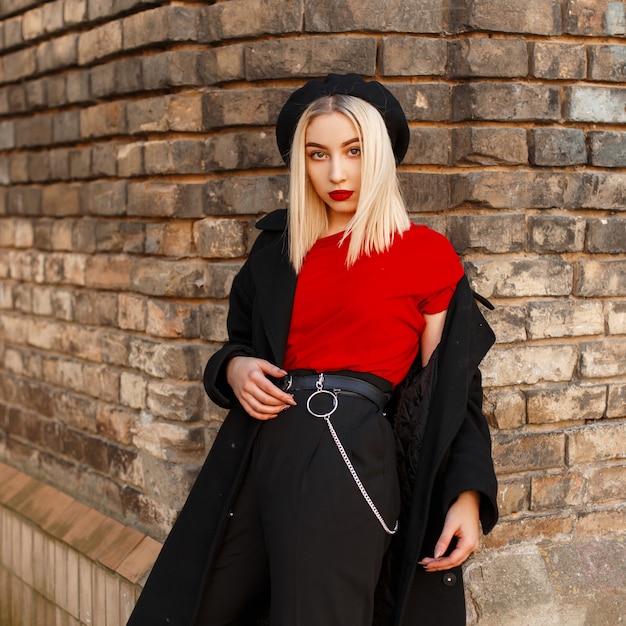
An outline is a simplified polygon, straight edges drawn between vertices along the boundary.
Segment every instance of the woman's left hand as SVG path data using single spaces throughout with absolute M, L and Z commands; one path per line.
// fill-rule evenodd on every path
M 479 512 L 480 494 L 475 491 L 467 491 L 460 494 L 447 513 L 443 529 L 434 550 L 434 557 L 425 557 L 419 563 L 428 572 L 433 572 L 445 570 L 461 565 L 479 545 L 480 530 L 479 525 Z M 444 556 L 454 536 L 457 538 L 456 546 L 448 556 Z

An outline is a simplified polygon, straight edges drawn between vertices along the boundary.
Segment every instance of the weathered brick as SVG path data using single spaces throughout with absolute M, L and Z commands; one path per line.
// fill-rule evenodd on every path
M 516 517 L 511 520 L 504 520 L 498 524 L 492 532 L 484 538 L 483 543 L 485 547 L 495 549 L 509 545 L 541 540 L 561 536 L 570 536 L 574 528 L 575 518 L 573 514 L 559 513 L 520 518 Z
M 526 132 L 522 129 L 497 128 L 464 127 L 453 130 L 451 138 L 452 150 L 451 163 L 455 165 L 472 165 L 476 164 L 485 165 L 511 165 L 524 164 L 528 162 L 528 152 Z
M 494 296 L 503 297 L 538 296 L 551 296 L 568 295 L 572 292 L 573 268 L 570 264 L 561 259 L 528 258 L 530 259 L 471 261 L 466 262 L 466 271 L 476 290 L 487 298 Z
M 141 57 L 142 65 L 141 71 L 144 89 L 149 90 L 162 89 L 175 86 L 187 86 L 202 85 L 202 80 L 199 73 L 199 60 L 201 53 L 195 50 L 180 50 L 163 52 Z
M 526 323 L 527 309 L 522 306 L 507 306 L 499 303 L 493 311 L 484 309 L 483 312 L 488 322 L 496 334 L 496 341 L 499 343 L 506 343 L 521 342 L 527 340 Z
M 13 187 L 8 190 L 7 195 L 7 214 L 12 215 L 37 215 L 41 213 L 41 189 L 37 187 Z
M 57 114 L 52 117 L 52 142 L 57 143 L 69 143 L 78 141 L 80 137 L 80 117 L 78 111 L 66 111 Z
M 144 164 L 146 173 L 151 174 L 205 173 L 207 165 L 204 140 L 196 139 L 182 139 L 178 140 L 151 141 L 144 144 Z
M 145 225 L 145 250 L 148 254 L 164 256 L 180 257 L 193 256 L 196 251 L 193 234 L 193 224 L 189 221 L 182 221 L 178 220 L 165 223 L 150 223 Z
M 272 167 L 278 167 L 282 165 L 282 161 L 276 145 L 275 136 L 265 131 L 251 130 L 224 134 L 211 137 L 206 141 L 204 157 L 206 161 L 203 165 L 203 170 L 218 171 L 234 169 L 246 169 Z
M 40 82 L 45 83 L 45 89 L 47 104 L 50 108 L 59 107 L 65 105 L 68 101 L 67 97 L 66 76 L 64 74 L 47 77 Z
M 226 320 L 228 312 L 228 304 L 216 302 L 212 302 L 202 306 L 200 312 L 200 336 L 207 341 L 222 342 L 227 339 Z
M 535 384 L 539 382 L 565 382 L 570 381 L 574 373 L 578 359 L 578 350 L 576 346 L 566 345 L 528 345 L 505 347 L 496 346 L 490 351 L 482 362 L 483 380 L 485 385 L 499 387 L 523 384 Z
M 557 42 L 535 42 L 530 44 L 531 58 L 531 73 L 534 77 L 551 80 L 580 80 L 587 78 L 587 59 L 585 44 Z
M 135 14 L 122 20 L 123 50 L 129 50 L 157 43 L 177 41 L 198 41 L 199 13 L 195 7 L 173 6 L 166 6 L 152 9 Z
M 0 123 L 0 150 L 9 150 L 15 147 L 15 121 L 5 121 Z
M 582 343 L 580 347 L 581 353 L 580 373 L 582 377 L 591 378 L 602 378 L 626 375 L 626 340 L 621 340 L 613 338 L 610 340 Z
M 83 139 L 95 137 L 104 137 L 126 133 L 126 123 L 125 106 L 119 102 L 108 102 L 81 109 L 80 110 L 80 132 Z
M 613 34 L 617 34 L 619 18 L 623 21 L 624 10 L 622 6 L 620 12 L 610 11 L 610 6 L 616 4 L 610 0 L 566 0 L 564 8 L 564 32 L 571 35 L 595 36 Z
M 5 82 L 14 82 L 32 75 L 36 73 L 36 48 L 29 47 L 7 55 L 1 58 L 1 71 L 0 75 L 3 75 Z
M 194 223 L 194 239 L 199 253 L 202 257 L 215 258 L 242 257 L 246 251 L 246 236 L 247 224 L 236 220 L 208 218 Z
M 86 282 L 89 287 L 93 289 L 130 290 L 132 285 L 131 276 L 131 261 L 128 256 L 122 255 L 101 255 L 88 258 L 86 264 Z
M 427 127 L 423 128 L 415 128 L 411 129 L 411 136 L 409 146 L 405 157 L 403 161 L 404 164 L 427 164 L 444 165 L 448 163 L 450 159 L 450 134 L 448 129 Z
M 607 418 L 620 418 L 626 416 L 626 385 L 617 384 L 615 385 L 609 385 L 608 401 L 607 408 Z
M 36 55 L 37 67 L 39 72 L 45 72 L 59 69 L 74 65 L 78 62 L 78 51 L 77 47 L 78 35 L 71 33 L 66 35 L 52 39 L 39 45 L 36 50 Z
M 327 36 L 312 36 L 307 38 L 283 39 L 264 41 L 244 45 L 246 79 L 250 81 L 268 79 L 296 77 L 300 79 L 310 76 L 320 76 L 329 72 L 344 73 L 353 72 L 368 76 L 375 74 L 376 65 L 377 43 L 375 38 L 346 36 L 329 40 Z
M 454 121 L 473 120 L 515 121 L 560 121 L 560 98 L 558 89 L 547 85 L 535 84 L 475 82 L 453 87 L 452 92 L 452 112 Z
M 217 48 L 212 48 L 201 52 L 198 58 L 198 71 L 201 83 L 204 85 L 212 85 L 222 82 L 245 79 L 244 45 L 240 44 L 234 44 Z
M 63 148 L 52 150 L 49 152 L 50 160 L 50 176 L 51 180 L 60 180 L 67 181 L 69 178 L 69 149 Z
M 115 93 L 115 73 L 116 63 L 104 63 L 101 65 L 97 65 L 89 71 L 89 93 L 92 98 L 105 98 Z
M 619 501 L 623 499 L 623 489 L 626 479 L 626 466 L 619 466 L 617 467 L 604 467 L 591 469 L 587 473 L 589 501 L 595 503 L 602 503 L 614 501 Z
M 449 88 L 446 84 L 440 83 L 408 84 L 390 84 L 386 85 L 398 99 L 409 121 L 431 121 L 450 120 L 450 95 Z
M 448 205 L 448 196 L 447 177 L 443 174 L 415 172 L 400 173 L 398 178 L 404 199 L 409 212 L 440 211 L 444 211 Z
M 528 400 L 527 409 L 528 423 L 537 424 L 552 423 L 562 421 L 577 421 L 602 419 L 606 409 L 606 385 L 596 385 L 584 386 L 568 384 L 568 385 L 545 388 L 533 389 L 526 392 Z
M 57 1 L 55 2 L 51 2 L 43 5 L 42 10 L 42 20 L 45 34 L 55 33 L 63 28 L 63 1 Z
M 144 253 L 145 251 L 146 233 L 144 224 L 135 222 L 119 222 L 108 220 L 105 222 L 96 222 L 94 231 L 95 239 L 95 250 L 98 252 L 125 252 L 133 254 Z
M 118 317 L 117 308 L 117 299 L 114 293 L 81 290 L 74 295 L 74 318 L 77 323 L 88 325 L 111 326 L 117 326 L 116 322 Z
M 448 69 L 451 76 L 456 77 L 524 77 L 528 75 L 529 61 L 526 41 L 522 39 L 495 39 L 484 37 L 477 37 L 452 41 L 449 46 L 449 62 Z
M 199 131 L 203 129 L 202 100 L 202 94 L 177 94 L 172 96 L 147 98 L 136 100 L 128 104 L 127 110 L 128 130 L 129 134 L 136 134 L 154 132 L 164 132 L 169 130 L 188 131 Z
M 614 534 L 623 533 L 626 529 L 626 518 L 625 511 L 623 506 L 618 505 L 613 507 L 601 509 L 591 512 L 581 512 L 576 525 L 576 532 L 579 536 L 602 537 L 608 536 Z
M 558 215 L 531 215 L 529 224 L 530 228 L 531 250 L 537 253 L 557 253 L 582 251 L 584 246 L 586 226 L 586 220 L 581 217 L 573 217 Z
M 87 16 L 87 0 L 65 0 L 63 4 L 63 18 L 66 25 L 72 25 L 79 24 L 85 20 Z
M 16 147 L 32 147 L 46 145 L 52 143 L 52 136 L 53 120 L 56 116 L 46 115 L 37 115 L 28 118 L 17 120 L 15 124 L 15 141 Z
M 113 81 L 111 91 L 102 95 L 118 95 L 133 93 L 144 89 L 143 76 L 144 59 L 141 57 L 132 57 L 123 59 L 112 64 L 113 74 Z
M 132 182 L 128 184 L 128 214 L 134 216 L 167 217 L 175 216 L 179 218 L 200 217 L 203 213 L 203 185 L 194 183 L 172 183 L 153 180 L 142 182 Z
M 161 337 L 176 337 L 193 338 L 199 336 L 199 312 L 197 307 L 189 304 L 167 301 L 151 299 L 147 301 L 147 320 L 146 331 L 149 335 Z
M 526 470 L 536 470 L 552 468 L 562 468 L 565 463 L 565 433 L 531 433 L 529 434 L 497 434 L 493 441 L 493 455 L 496 468 L 500 473 L 516 473 L 522 468 Z
M 513 480 L 501 480 L 497 483 L 499 488 L 498 495 L 498 508 L 501 518 L 507 516 L 523 511 L 528 509 L 530 497 L 530 483 L 525 480 L 515 479 Z
M 589 78 L 599 81 L 620 82 L 624 82 L 626 75 L 626 52 L 623 46 L 615 45 L 593 45 L 588 47 L 589 53 Z
M 491 425 L 500 430 L 506 430 L 517 429 L 523 426 L 526 422 L 526 399 L 524 395 L 521 391 L 505 391 L 493 388 L 489 388 L 485 390 L 485 396 L 484 411 Z
M 569 472 L 564 475 L 560 474 L 556 475 L 535 476 L 531 478 L 531 495 L 530 510 L 534 511 L 551 510 L 562 510 L 563 506 L 578 507 L 584 503 L 586 480 L 578 472 Z
M 28 154 L 28 177 L 30 182 L 42 182 L 47 181 L 50 177 L 50 156 L 48 152 L 37 152 Z
M 609 334 L 626 334 L 626 302 L 605 302 L 605 309 L 607 322 L 607 326 Z
M 179 380 L 197 380 L 201 378 L 201 373 L 206 361 L 204 357 L 204 349 L 202 345 L 188 343 L 188 344 L 167 343 L 160 341 L 155 341 L 134 337 L 130 342 L 129 365 L 156 378 L 165 378 Z
M 567 121 L 578 122 L 603 123 L 613 123 L 617 124 L 626 122 L 626 89 L 614 87 L 578 86 L 565 87 L 565 117 Z
M 626 449 L 623 444 L 626 436 L 626 424 L 622 423 L 612 424 L 597 423 L 592 425 L 578 427 L 567 433 L 568 447 L 568 457 L 567 461 L 569 466 L 577 466 L 581 464 L 600 462 L 626 458 Z
M 22 18 L 22 33 L 25 41 L 35 39 L 40 37 L 44 34 L 43 7 L 36 7 L 26 12 Z
M 142 294 L 158 296 L 200 297 L 206 294 L 207 282 L 214 277 L 209 274 L 205 263 L 195 260 L 186 260 L 177 262 L 146 258 L 133 259 L 132 268 L 132 288 Z
M 118 147 L 117 175 L 121 177 L 126 177 L 141 176 L 145 174 L 143 155 L 143 142 L 125 143 Z
M 135 409 L 142 409 L 145 405 L 147 390 L 147 382 L 143 376 L 129 372 L 122 372 L 120 376 L 119 398 L 122 405 Z
M 604 334 L 604 316 L 602 303 L 583 300 L 553 300 L 549 301 L 531 302 L 528 308 L 528 334 L 531 339 Z
M 260 0 L 232 0 L 227 3 L 219 3 L 204 7 L 201 17 L 201 40 L 209 42 L 217 42 L 229 39 L 249 37 L 267 34 L 282 34 L 302 31 L 303 16 L 303 0 L 296 0 L 285 5 L 264 2 Z
M 525 250 L 527 243 L 527 236 L 525 216 L 521 213 L 517 214 L 462 216 L 450 216 L 448 235 L 456 251 L 461 255 L 469 250 L 479 250 L 491 253 L 501 253 Z
M 490 171 L 479 171 L 451 176 L 451 206 L 457 206 L 464 203 L 473 203 L 488 207 L 501 209 L 510 208 L 524 209 L 533 208 L 546 208 L 587 204 L 587 197 L 591 203 L 591 188 L 594 187 L 597 193 L 599 185 L 591 179 L 587 183 L 588 194 L 580 189 L 586 181 L 568 176 L 565 172 L 545 172 L 523 171 L 506 172 Z M 606 195 L 612 193 L 612 188 Z M 601 203 L 607 203 L 604 198 Z
M 399 0 L 390 0 L 382 3 L 376 2 L 361 2 L 357 0 L 338 0 L 330 4 L 323 0 L 310 0 L 304 3 L 305 13 L 304 17 L 306 30 L 310 32 L 339 32 L 361 30 L 367 31 L 423 33 L 439 33 L 443 25 L 443 3 L 439 0 L 423 0 L 417 8 Z
M 191 383 L 186 383 L 163 381 L 151 381 L 148 385 L 147 407 L 154 416 L 176 421 L 195 421 L 202 418 L 205 407 L 204 392 L 200 385 L 195 382 Z
M 267 125 L 274 124 L 282 106 L 292 90 L 280 89 L 233 89 L 231 90 L 212 90 L 204 95 L 202 104 L 204 124 L 207 129 L 218 128 L 225 126 L 248 125 Z
M 590 163 L 595 166 L 602 167 L 626 167 L 626 133 L 620 132 L 611 132 L 593 131 L 588 133 L 588 137 L 590 152 Z
M 558 0 L 531 0 L 523 5 L 512 5 L 506 0 L 462 0 L 451 6 L 450 15 L 450 27 L 457 31 L 489 31 L 517 33 L 525 33 L 541 35 L 559 35 L 562 31 L 562 25 L 561 12 Z
M 3 44 L 5 49 L 9 49 L 20 45 L 24 43 L 22 32 L 22 24 L 23 16 L 17 16 L 5 20 L 3 23 L 3 31 L 4 39 Z
M 78 61 L 80 65 L 86 65 L 103 59 L 114 54 L 122 49 L 122 23 L 119 21 L 112 21 L 83 32 L 79 35 L 78 42 Z
M 382 75 L 387 76 L 441 76 L 445 75 L 448 52 L 446 41 L 439 39 L 412 37 L 384 37 L 382 41 Z
M 599 253 L 620 254 L 626 252 L 626 219 L 622 219 L 613 217 L 607 218 L 589 219 L 587 223 L 587 229 L 586 248 L 589 253 Z
M 587 155 L 584 132 L 582 130 L 566 128 L 540 128 L 529 131 L 530 162 L 535 165 L 542 166 L 559 166 L 578 165 L 586 163 Z
M 93 146 L 91 152 L 91 175 L 96 178 L 109 177 L 113 177 L 116 175 L 118 158 L 118 144 L 109 142 L 110 143 L 100 143 Z
M 120 293 L 118 297 L 118 321 L 119 327 L 123 329 L 144 331 L 146 327 L 147 317 L 147 305 L 144 297 L 138 296 L 131 294 Z
M 90 75 L 88 71 L 79 70 L 65 73 L 64 75 L 66 88 L 66 98 L 68 103 L 79 103 L 87 102 L 90 97 Z
M 124 214 L 126 211 L 127 199 L 127 183 L 124 181 L 106 181 L 104 182 L 92 182 L 81 187 L 81 214 L 86 215 L 111 216 Z
M 583 260 L 578 263 L 578 275 L 573 294 L 585 297 L 591 297 L 622 296 L 626 295 L 626 260 L 606 261 Z

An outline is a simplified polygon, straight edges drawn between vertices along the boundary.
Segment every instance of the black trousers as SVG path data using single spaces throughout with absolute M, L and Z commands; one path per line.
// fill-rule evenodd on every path
M 311 415 L 306 407 L 311 390 L 295 392 L 296 405 L 262 426 L 215 565 L 207 583 L 195 626 L 218 626 L 250 624 L 250 610 L 266 595 L 270 600 L 271 626 L 371 626 L 374 594 L 384 554 L 390 540 L 363 497 L 340 454 L 325 420 Z M 387 419 L 371 401 L 362 396 L 339 395 L 338 408 L 330 419 L 359 477 L 388 526 L 392 529 L 399 514 L 400 500 L 393 433 Z

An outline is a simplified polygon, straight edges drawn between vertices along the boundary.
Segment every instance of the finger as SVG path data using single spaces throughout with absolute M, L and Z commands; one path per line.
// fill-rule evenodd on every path
M 435 546 L 433 555 L 435 559 L 443 556 L 448 549 L 451 541 L 454 536 L 455 530 L 452 526 L 448 524 L 444 524 L 442 532 Z
M 448 556 L 436 559 L 430 558 L 424 558 L 420 563 L 427 572 L 434 572 L 447 570 L 460 565 L 468 558 L 471 553 L 467 553 L 458 549 L 454 549 Z

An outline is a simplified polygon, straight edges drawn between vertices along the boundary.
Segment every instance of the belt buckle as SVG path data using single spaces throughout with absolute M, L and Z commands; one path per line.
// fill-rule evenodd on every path
M 318 381 L 316 383 L 316 390 L 307 398 L 307 410 L 313 417 L 327 419 L 338 409 L 338 403 L 337 390 L 329 390 L 323 388 L 324 378 L 324 374 L 320 373 Z M 311 407 L 311 402 L 314 397 L 323 394 L 330 395 L 333 400 L 332 408 L 327 412 L 323 414 L 314 412 Z

